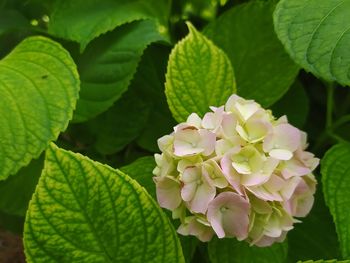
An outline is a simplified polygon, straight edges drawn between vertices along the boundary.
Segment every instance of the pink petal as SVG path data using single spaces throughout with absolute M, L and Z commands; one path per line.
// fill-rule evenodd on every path
M 263 144 L 263 148 L 265 152 L 270 152 L 270 155 L 274 157 L 278 159 L 283 158 L 282 160 L 289 160 L 292 156 L 293 152 L 297 150 L 300 144 L 301 134 L 299 130 L 293 126 L 289 124 L 279 124 L 273 128 L 273 131 L 265 139 Z M 286 150 L 283 152 L 274 152 L 273 155 L 271 153 L 272 150 Z
M 216 137 L 215 133 L 211 132 L 207 130 L 201 129 L 203 130 L 199 130 L 200 137 L 200 141 L 198 145 L 200 148 L 204 149 L 203 154 L 203 155 L 207 156 L 213 153 L 215 149 Z
M 293 153 L 291 151 L 283 149 L 274 149 L 270 151 L 269 154 L 272 157 L 279 160 L 289 160 L 293 157 Z
M 201 138 L 199 133 L 198 130 L 193 127 L 194 129 L 190 128 L 193 126 L 190 126 L 184 130 L 179 130 L 175 132 L 174 137 L 174 154 L 180 157 L 198 154 L 204 151 L 204 148 L 203 148 L 199 146 Z
M 175 209 L 181 204 L 180 187 L 180 183 L 173 178 L 169 176 L 164 176 L 166 177 L 155 177 L 153 178 L 156 184 L 156 191 L 158 203 L 159 203 L 161 207 L 166 208 L 170 210 L 174 210 Z
M 213 228 L 219 238 L 228 237 L 235 237 L 239 240 L 245 239 L 248 235 L 249 219 L 250 205 L 248 201 L 239 195 L 233 192 L 223 192 L 218 195 L 214 200 L 210 202 L 208 208 L 207 217 Z

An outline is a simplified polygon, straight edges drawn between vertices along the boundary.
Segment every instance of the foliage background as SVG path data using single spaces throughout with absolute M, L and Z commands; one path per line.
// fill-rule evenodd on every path
M 273 22 L 273 13 L 278 1 L 239 0 L 221 1 L 184 0 L 178 1 L 129 1 L 95 0 L 79 1 L 0 0 L 0 59 L 4 58 L 22 41 L 30 36 L 41 35 L 60 43 L 73 59 L 80 78 L 80 92 L 73 118 L 67 127 L 62 129 L 55 143 L 61 148 L 80 153 L 104 164 L 120 169 L 138 181 L 154 197 L 154 188 L 150 178 L 154 164 L 152 155 L 158 151 L 156 142 L 159 137 L 170 132 L 176 123 L 170 110 L 164 90 L 169 55 L 174 46 L 189 33 L 185 22 L 189 21 L 200 31 L 227 54 L 234 70 L 238 94 L 248 99 L 254 99 L 266 107 L 270 107 L 276 116 L 287 115 L 292 124 L 307 132 L 311 151 L 321 158 L 332 145 L 339 144 L 328 153 L 322 165 L 326 186 L 322 186 L 320 171 L 315 172 L 318 182 L 315 205 L 309 216 L 289 233 L 287 242 L 264 249 L 252 248 L 232 240 L 214 240 L 208 244 L 203 244 L 190 237 L 180 237 L 186 262 L 295 262 L 299 260 L 349 258 L 350 247 L 346 242 L 350 220 L 346 213 L 349 202 L 348 178 L 350 156 L 348 142 L 350 138 L 350 90 L 344 86 L 349 85 L 349 52 L 347 48 L 350 42 L 347 31 L 335 52 L 340 52 L 341 63 L 334 62 L 333 75 L 329 75 L 318 56 L 319 49 L 306 50 L 310 60 L 303 61 L 303 45 L 287 40 L 284 31 L 284 11 L 282 3 L 279 11 L 280 23 Z M 44 153 L 0 183 L 0 227 L 20 236 L 23 232 L 24 219 L 27 208 L 43 168 Z M 350 8 L 346 1 L 343 11 L 318 34 L 313 37 L 315 41 L 334 41 L 349 23 Z M 336 6 L 340 1 L 323 0 L 318 3 L 309 0 L 314 20 L 320 19 L 318 4 L 324 8 Z M 2 246 L 0 255 L 7 263 L 14 259 L 13 250 Z M 196 79 L 212 78 L 198 68 Z M 308 13 L 306 9 L 301 26 L 308 27 Z M 322 188 L 326 190 L 326 194 L 333 218 L 326 204 Z M 184 79 L 182 88 L 185 96 L 189 89 Z M 334 182 L 344 183 L 343 187 L 338 192 Z M 199 95 L 194 98 L 199 104 L 204 99 Z M 291 28 L 297 36 L 301 28 Z M 324 53 L 327 57 L 330 52 L 326 47 Z M 214 91 L 207 89 L 207 97 Z M 302 0 L 293 3 L 302 6 Z M 205 110 L 208 105 L 203 104 L 201 110 Z M 338 35 L 327 34 L 338 31 Z M 7 234 L 3 234 L 6 239 L 10 238 Z

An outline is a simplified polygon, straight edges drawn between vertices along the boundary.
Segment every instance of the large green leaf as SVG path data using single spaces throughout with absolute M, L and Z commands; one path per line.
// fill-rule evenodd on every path
M 209 110 L 209 106 L 220 106 L 224 104 L 230 95 L 236 91 L 233 69 L 229 60 L 224 52 L 217 47 L 208 39 L 200 33 L 190 24 L 188 24 L 189 30 L 189 34 L 175 46 L 170 55 L 166 77 L 166 88 L 165 90 L 169 107 L 175 119 L 179 122 L 186 120 L 187 116 L 193 112 L 202 115 Z
M 36 158 L 47 146 L 49 142 L 56 139 L 60 131 L 65 130 L 71 117 L 78 97 L 79 85 L 79 79 L 75 65 L 67 51 L 55 42 L 43 37 L 30 37 L 22 42 L 6 57 L 0 61 L 0 96 L 1 100 L 0 107 L 0 180 L 7 178 L 10 174 L 14 174 L 22 167 L 28 164 L 32 158 Z
M 139 184 L 120 171 L 93 161 L 84 156 L 61 149 L 52 144 L 47 151 L 44 169 L 35 193 L 30 203 L 26 219 L 24 234 L 25 251 L 28 263 L 37 262 L 81 263 L 100 262 L 169 262 L 180 263 L 184 261 L 179 241 L 173 228 L 166 216 L 155 202 Z
M 288 244 L 286 241 L 282 243 L 277 243 L 269 247 L 261 248 L 254 246 L 249 246 L 248 243 L 234 239 L 222 239 L 214 238 L 209 244 L 208 248 L 209 256 L 211 263 L 252 263 L 250 262 L 259 263 L 285 263 L 287 258 Z
M 288 89 L 292 84 L 298 72 L 298 68 L 290 58 L 277 38 L 274 31 L 273 26 L 272 14 L 275 7 L 274 1 L 252 1 L 235 7 L 225 13 L 208 25 L 204 32 L 221 48 L 225 51 L 230 59 L 235 70 L 235 74 L 237 83 L 237 93 L 243 97 L 256 100 L 264 106 L 269 106 L 279 99 Z
M 80 43 L 81 49 L 85 49 L 86 45 L 93 39 L 104 33 L 110 31 L 119 26 L 136 20 L 147 19 L 149 18 L 158 21 L 155 25 L 157 25 L 157 32 L 166 33 L 167 29 L 166 25 L 170 9 L 171 0 L 149 0 L 145 1 L 141 0 L 78 0 L 71 1 L 69 0 L 61 0 L 56 2 L 50 18 L 49 29 L 49 33 L 70 40 L 76 41 Z
M 321 1 L 317 0 L 282 0 L 277 6 L 274 16 L 275 29 L 278 36 L 293 59 L 301 66 L 317 76 L 329 81 L 337 81 L 343 85 L 350 85 L 350 52 L 349 48 L 350 36 L 350 2 L 346 0 L 325 0 Z
M 133 76 L 135 73 L 142 54 L 147 45 L 155 41 L 161 40 L 162 36 L 156 31 L 153 22 L 146 20 L 144 21 L 137 21 L 123 26 L 99 38 L 91 43 L 81 57 L 77 58 L 77 62 L 82 84 L 81 89 L 80 98 L 77 105 L 77 109 L 74 115 L 74 121 L 81 122 L 91 118 L 106 110 L 114 104 L 127 89 Z
M 28 166 L 24 167 L 16 174 L 11 176 L 4 181 L 0 181 L 0 210 L 9 214 L 14 215 L 20 216 L 24 216 L 27 210 L 29 202 L 34 192 L 42 170 L 44 159 L 42 155 L 39 159 L 32 160 Z
M 350 144 L 338 144 L 330 149 L 322 160 L 321 167 L 324 194 L 326 203 L 329 207 L 335 223 L 338 236 L 340 242 L 340 246 L 343 258 L 350 259 L 350 215 L 348 211 L 350 204 Z

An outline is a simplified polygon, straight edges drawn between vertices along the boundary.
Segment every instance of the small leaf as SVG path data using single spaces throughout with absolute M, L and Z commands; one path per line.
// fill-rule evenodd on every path
M 179 241 L 173 228 L 166 216 L 155 202 L 139 184 L 120 171 L 93 161 L 84 156 L 61 149 L 52 144 L 47 151 L 44 169 L 35 193 L 31 201 L 25 222 L 24 239 L 25 251 L 28 263 L 39 262 L 75 263 L 106 262 L 164 262 L 183 263 L 184 261 Z
M 75 65 L 68 52 L 55 42 L 43 37 L 30 37 L 22 42 L 6 57 L 0 61 L 0 96 L 1 100 L 0 107 L 0 180 L 6 179 L 9 175 L 14 174 L 22 167 L 27 165 L 32 158 L 36 158 L 47 146 L 49 142 L 56 139 L 61 131 L 65 130 L 72 116 L 78 96 L 79 86 L 79 79 Z
M 315 0 L 281 0 L 277 6 L 274 15 L 275 30 L 279 38 L 294 61 L 307 70 L 311 72 L 315 75 L 329 81 L 336 81 L 343 85 L 350 85 L 350 53 L 349 49 L 350 33 L 350 2 L 342 0 L 327 0 L 323 1 Z
M 187 116 L 194 112 L 200 115 L 204 115 L 208 110 L 210 106 L 220 106 L 224 104 L 230 95 L 236 91 L 233 69 L 229 60 L 224 52 L 218 48 L 208 39 L 196 30 L 192 25 L 188 23 L 189 34 L 175 46 L 170 55 L 166 77 L 166 88 L 165 90 L 169 107 L 175 119 L 179 122 L 186 120 Z
M 220 239 L 216 238 L 211 241 L 210 242 L 208 247 L 209 257 L 212 263 L 252 263 L 250 262 L 259 263 L 285 263 L 287 257 L 288 245 L 286 241 L 282 243 L 277 243 L 269 247 L 261 248 L 253 246 L 249 246 L 249 244 L 245 242 L 239 241 L 235 239 Z
M 62 38 L 79 42 L 83 51 L 88 43 L 95 38 L 102 34 L 112 30 L 119 26 L 136 20 L 151 19 L 158 22 L 154 23 L 158 27 L 157 31 L 166 34 L 167 29 L 166 25 L 170 9 L 170 5 L 171 1 L 167 0 L 150 0 L 146 1 L 134 0 L 122 1 L 124 0 L 76 0 L 72 1 L 67 0 L 56 1 L 50 18 L 49 29 L 49 33 Z
M 237 83 L 237 93 L 241 96 L 248 99 L 254 99 L 266 107 L 271 105 L 283 96 L 283 95 L 293 83 L 299 71 L 298 66 L 291 60 L 276 36 L 273 27 L 272 13 L 275 7 L 275 1 L 251 1 L 232 8 L 208 25 L 204 31 L 218 46 L 224 50 L 230 59 L 235 70 L 235 74 Z
M 80 96 L 74 116 L 74 122 L 83 122 L 103 112 L 113 105 L 127 89 L 136 70 L 144 49 L 151 43 L 163 39 L 155 29 L 153 22 L 147 21 L 137 21 L 123 26 L 110 33 L 103 36 L 92 42 L 83 54 L 77 60 L 78 67 L 81 78 L 81 91 Z
M 321 163 L 321 169 L 324 195 L 326 203 L 329 207 L 334 220 L 339 240 L 342 254 L 344 259 L 350 259 L 350 215 L 348 212 L 350 205 L 350 144 L 338 144 L 330 149 L 326 154 Z
M 4 181 L 0 181 L 0 210 L 9 214 L 14 215 L 21 216 L 25 216 L 28 206 L 30 200 L 34 192 L 42 170 L 44 159 L 42 155 L 39 159 L 32 160 L 29 165 L 20 169 L 18 173 L 9 177 Z

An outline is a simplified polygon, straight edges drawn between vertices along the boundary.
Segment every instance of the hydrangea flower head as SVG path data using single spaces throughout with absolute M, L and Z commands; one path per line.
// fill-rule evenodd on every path
M 282 242 L 295 223 L 299 222 L 296 218 L 305 217 L 312 208 L 317 183 L 312 173 L 320 161 L 304 149 L 307 147 L 306 134 L 290 124 L 285 116 L 276 119 L 269 110 L 264 109 L 254 101 L 245 99 L 233 94 L 223 107 L 210 107 L 211 111 L 205 114 L 203 118 L 194 113 L 189 116 L 186 122 L 178 124 L 170 135 L 165 135 L 157 141 L 162 154 L 155 154 L 157 166 L 154 170 L 157 198 L 161 207 L 171 210 L 174 219 L 179 218 L 181 223 L 178 229 L 179 234 L 196 236 L 202 241 L 208 241 L 216 234 L 219 238 L 232 237 L 246 241 L 253 245 L 268 246 L 276 242 Z

